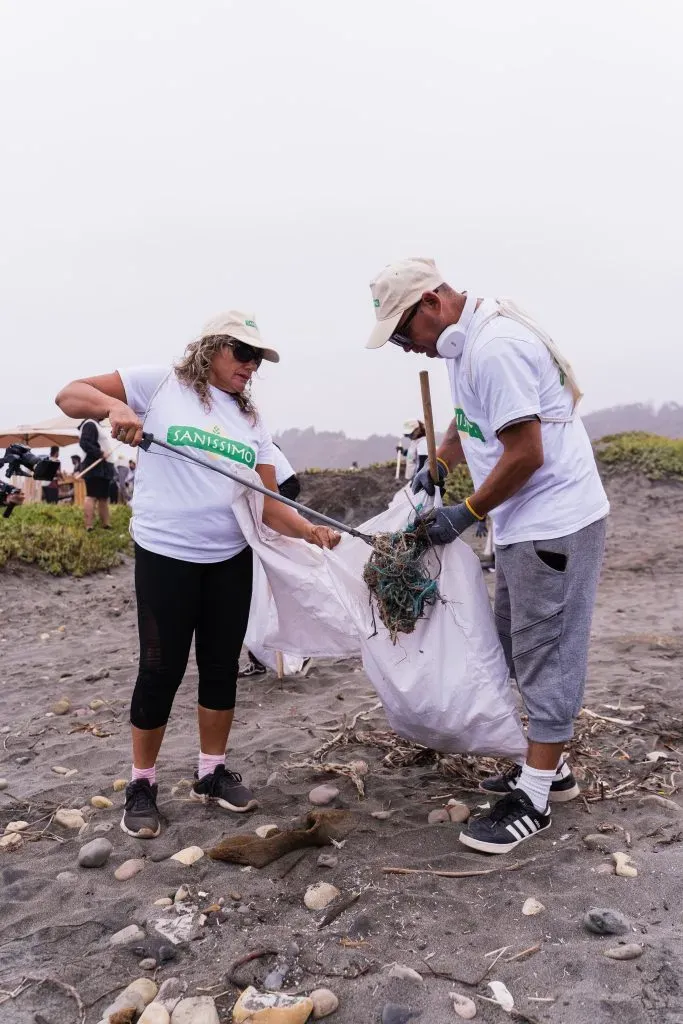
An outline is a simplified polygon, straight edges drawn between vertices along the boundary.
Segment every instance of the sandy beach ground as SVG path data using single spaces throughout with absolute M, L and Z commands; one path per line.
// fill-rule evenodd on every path
M 507 857 L 486 858 L 457 843 L 458 824 L 427 824 L 427 815 L 453 798 L 475 809 L 485 801 L 475 782 L 487 766 L 473 759 L 442 758 L 393 742 L 359 662 L 317 662 L 306 677 L 262 677 L 241 682 L 229 762 L 258 793 L 262 806 L 254 814 L 240 816 L 202 807 L 187 798 L 198 746 L 194 721 L 196 670 L 191 666 L 177 699 L 158 767 L 164 834 L 152 843 L 135 840 L 119 830 L 124 795 L 112 783 L 130 775 L 127 710 L 136 670 L 136 636 L 131 561 L 112 572 L 84 579 L 52 578 L 30 568 L 6 568 L 0 575 L 0 778 L 0 837 L 10 821 L 28 821 L 21 843 L 0 856 L 0 1023 L 62 1024 L 83 1019 L 96 1023 L 117 992 L 136 977 L 181 978 L 188 993 L 214 995 L 221 1022 L 228 1021 L 240 986 L 258 986 L 283 956 L 290 967 L 284 990 L 303 993 L 324 985 L 337 993 L 340 1006 L 330 1021 L 353 1024 L 388 1020 L 386 1004 L 401 1005 L 427 1024 L 458 1020 L 448 994 L 455 991 L 476 1000 L 477 1020 L 564 1024 L 674 1024 L 683 1022 L 683 812 L 660 798 L 682 803 L 683 724 L 681 670 L 683 663 L 683 488 L 628 475 L 607 479 L 612 505 L 607 558 L 595 621 L 588 690 L 573 755 L 585 798 L 555 807 L 553 828 Z M 292 854 L 259 870 L 203 858 L 188 868 L 169 856 L 192 844 L 207 850 L 224 836 L 251 833 L 260 825 L 294 826 L 310 809 L 308 791 L 324 781 L 339 787 L 333 807 L 349 810 L 354 826 L 329 867 L 318 867 L 319 848 Z M 309 479 L 303 497 L 356 524 L 384 505 L 394 486 L 388 471 L 358 474 L 350 493 L 323 476 Z M 327 926 L 302 900 L 309 885 L 322 880 L 359 899 Z M 362 799 L 349 778 L 310 767 L 286 767 L 309 759 L 336 737 L 323 762 L 367 761 Z M 629 921 L 624 935 L 602 936 L 588 932 L 582 918 L 592 907 L 616 909 Z M 97 836 L 110 840 L 114 850 L 105 866 L 86 870 L 76 863 L 80 847 Z M 504 981 L 515 1000 L 512 1016 L 491 1002 L 491 980 Z M 156 930 L 160 920 L 189 922 L 185 939 L 176 945 Z M 84 828 L 68 829 L 53 819 L 57 808 L 83 808 Z M 629 853 L 638 876 L 615 876 L 612 852 Z M 604 954 L 621 943 L 638 944 L 643 955 L 624 962 Z M 115 879 L 115 869 L 132 857 L 145 863 L 127 882 Z M 183 914 L 153 904 L 188 889 Z M 133 924 L 141 930 L 129 944 L 111 946 L 112 935 Z M 390 976 L 394 963 L 417 970 L 424 980 Z M 530 896 L 545 908 L 531 917 L 521 911 Z M 265 949 L 275 951 L 230 970 L 246 954 Z M 386 867 L 418 868 L 423 874 L 385 874 Z M 97 794 L 113 801 L 109 810 L 90 806 Z M 444 878 L 433 871 L 490 873 Z M 65 714 L 51 712 L 62 697 L 70 703 Z M 156 960 L 155 969 L 139 968 L 144 958 Z M 655 749 L 668 759 L 647 761 Z

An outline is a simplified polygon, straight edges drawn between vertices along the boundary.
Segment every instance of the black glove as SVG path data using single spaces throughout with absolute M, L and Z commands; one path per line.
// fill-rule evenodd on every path
M 427 462 L 420 471 L 413 476 L 412 485 L 412 493 L 417 494 L 420 490 L 424 490 L 429 496 L 433 496 L 435 492 L 435 486 L 430 473 L 429 465 Z M 444 486 L 448 471 L 443 463 L 440 460 L 437 464 L 439 479 L 438 485 L 440 490 L 443 491 Z
M 457 538 L 468 528 L 475 523 L 480 521 L 469 509 L 465 503 L 436 509 L 425 518 L 429 518 L 428 529 L 428 537 L 434 545 L 441 545 L 450 543 Z
M 486 537 L 488 534 L 488 529 L 487 524 L 485 519 L 478 522 L 476 533 L 476 537 Z

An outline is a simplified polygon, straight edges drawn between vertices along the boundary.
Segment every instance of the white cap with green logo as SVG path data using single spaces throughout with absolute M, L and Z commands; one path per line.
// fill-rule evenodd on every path
M 202 338 L 218 335 L 226 335 L 259 349 L 262 353 L 264 360 L 276 363 L 281 360 L 277 351 L 264 346 L 260 333 L 253 315 L 235 310 L 231 310 L 220 314 L 210 320 L 204 327 L 201 334 Z
M 386 266 L 370 284 L 377 322 L 366 347 L 372 349 L 378 348 L 386 344 L 397 326 L 404 312 L 419 301 L 426 291 L 432 291 L 444 282 L 444 277 L 438 270 L 433 259 L 419 257 L 401 260 Z

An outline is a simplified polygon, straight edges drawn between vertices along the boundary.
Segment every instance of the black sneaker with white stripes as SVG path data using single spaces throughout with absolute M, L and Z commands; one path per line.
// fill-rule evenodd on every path
M 558 769 L 551 785 L 549 798 L 553 802 L 566 802 L 576 798 L 580 795 L 580 789 L 572 772 L 567 763 L 563 761 L 562 765 Z M 522 770 L 521 765 L 513 765 L 510 769 L 499 775 L 483 780 L 479 786 L 480 791 L 495 796 L 504 795 L 514 791 L 517 787 Z
M 551 819 L 549 804 L 544 813 L 537 811 L 527 794 L 521 788 L 502 797 L 486 815 L 472 819 L 466 828 L 460 833 L 459 841 L 465 845 L 481 852 L 496 854 L 508 853 L 525 840 L 550 827 Z

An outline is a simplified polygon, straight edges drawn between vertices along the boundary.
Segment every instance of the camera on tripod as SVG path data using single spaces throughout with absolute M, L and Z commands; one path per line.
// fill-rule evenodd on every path
M 59 468 L 59 463 L 50 459 L 49 456 L 35 456 L 27 446 L 19 443 L 14 443 L 6 448 L 4 455 L 0 459 L 0 467 L 6 466 L 6 477 L 20 476 L 29 477 L 41 481 L 50 481 L 54 478 Z M 13 495 L 21 493 L 20 489 L 4 483 L 0 483 L 0 505 L 5 505 L 4 518 L 8 518 L 12 514 L 15 504 L 7 501 Z

